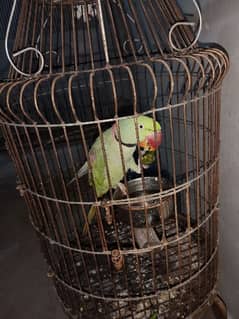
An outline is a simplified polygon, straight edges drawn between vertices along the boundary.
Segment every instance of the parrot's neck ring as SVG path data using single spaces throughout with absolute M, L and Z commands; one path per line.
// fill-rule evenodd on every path
M 119 140 L 118 136 L 115 134 L 114 135 L 114 136 L 117 142 L 123 145 L 123 146 L 130 147 L 136 147 L 136 144 L 124 143 L 124 142 Z
M 116 129 L 116 125 L 113 125 L 112 130 L 113 128 L 113 134 L 116 141 L 122 145 L 126 147 L 131 148 L 136 147 L 136 144 L 134 143 L 135 144 L 125 143 L 121 140 L 121 142 L 118 137 Z

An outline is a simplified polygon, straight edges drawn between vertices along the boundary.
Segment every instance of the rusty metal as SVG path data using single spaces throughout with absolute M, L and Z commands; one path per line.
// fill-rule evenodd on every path
M 39 56 L 30 50 L 12 59 L 17 68 L 10 68 L 9 82 L 0 84 L 0 119 L 8 151 L 15 164 L 19 180 L 18 188 L 27 204 L 31 222 L 39 237 L 43 254 L 50 268 L 49 275 L 53 280 L 60 300 L 68 318 L 149 319 L 155 315 L 162 319 L 189 318 L 206 306 L 214 293 L 218 274 L 218 207 L 221 86 L 229 66 L 229 60 L 225 50 L 217 46 L 195 44 L 200 28 L 195 35 L 189 24 L 177 23 L 184 21 L 183 13 L 175 0 L 128 1 L 106 0 L 102 1 L 64 0 L 28 0 L 21 3 L 13 52 L 32 47 L 37 48 L 44 58 L 44 68 L 39 75 Z M 125 185 L 125 195 L 110 188 L 103 198 L 97 198 L 94 187 L 90 185 L 91 173 L 69 184 L 84 163 L 92 170 L 89 149 L 99 135 L 106 167 L 105 176 L 112 187 L 103 132 L 114 124 L 120 149 L 119 165 L 123 168 L 124 176 L 121 182 Z M 140 175 L 126 171 L 121 133 L 117 124 L 121 118 L 134 118 L 137 125 L 138 114 L 144 114 L 160 122 L 163 134 L 162 144 L 155 154 L 155 160 L 149 168 L 145 168 L 142 150 L 136 146 L 134 155 L 140 169 Z M 93 204 L 97 213 L 92 223 L 88 222 L 88 212 Z
M 121 254 L 119 250 L 113 250 L 112 253 L 112 262 L 116 270 L 119 271 L 123 269 L 124 263 L 124 256 L 122 255 Z

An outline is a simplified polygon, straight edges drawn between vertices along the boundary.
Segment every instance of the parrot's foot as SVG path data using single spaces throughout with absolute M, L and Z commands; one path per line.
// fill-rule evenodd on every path
M 123 183 L 119 182 L 117 185 L 124 196 L 127 196 L 128 192 L 127 193 L 127 188 L 126 187 Z

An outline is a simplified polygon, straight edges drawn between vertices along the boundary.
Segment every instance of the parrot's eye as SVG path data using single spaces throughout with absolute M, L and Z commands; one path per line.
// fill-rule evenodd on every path
M 142 125 L 141 123 L 139 126 L 140 129 L 143 129 L 144 127 L 143 123 Z

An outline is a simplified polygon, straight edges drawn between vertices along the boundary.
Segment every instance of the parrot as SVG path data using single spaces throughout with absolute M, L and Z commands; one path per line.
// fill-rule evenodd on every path
M 140 115 L 136 118 L 124 118 L 120 119 L 109 128 L 102 133 L 102 137 L 98 136 L 89 151 L 89 158 L 90 166 L 87 161 L 86 161 L 77 174 L 68 184 L 69 186 L 77 179 L 88 173 L 90 186 L 95 188 L 97 198 L 100 198 L 108 192 L 111 186 L 114 190 L 118 185 L 122 191 L 122 186 L 125 187 L 120 181 L 122 180 L 125 171 L 131 170 L 139 174 L 140 172 L 140 165 L 135 163 L 133 155 L 137 146 L 137 141 L 139 142 L 139 146 L 144 148 L 147 151 L 155 151 L 161 143 L 162 138 L 161 125 L 150 117 L 142 115 Z M 88 214 L 88 222 L 91 223 L 96 213 L 96 207 L 92 205 Z M 84 236 L 87 229 L 85 224 L 83 231 Z M 121 147 L 122 148 L 123 162 L 122 164 L 121 155 Z M 108 175 L 109 173 L 110 180 L 110 184 L 108 179 Z M 102 143 L 101 139 L 103 139 L 104 144 Z M 108 167 L 108 173 L 107 172 L 107 165 Z

